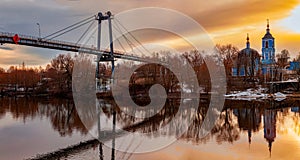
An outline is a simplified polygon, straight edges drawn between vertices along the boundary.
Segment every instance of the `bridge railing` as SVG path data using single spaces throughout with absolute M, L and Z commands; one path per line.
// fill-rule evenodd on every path
M 76 47 L 81 48 L 79 47 L 92 48 L 91 46 L 87 45 L 83 45 L 70 42 L 61 41 L 59 40 L 55 40 L 45 39 L 33 36 L 26 35 L 20 34 L 17 35 L 21 38 L 19 39 L 25 39 L 34 41 L 38 41 L 52 43 L 67 45 Z M 3 36 L 7 37 L 12 38 L 15 34 L 16 33 L 4 32 L 0 32 L 0 37 L 5 37 Z
M 45 39 L 33 36 L 26 35 L 20 34 L 18 34 L 19 38 L 25 40 L 30 40 L 40 42 L 51 43 L 63 45 L 66 45 L 79 48 L 84 48 L 93 50 L 97 50 L 96 48 L 91 45 L 85 45 L 69 42 L 64 41 L 56 40 Z M 14 37 L 16 33 L 4 32 L 0 32 L 0 38 L 3 37 L 9 38 L 13 38 L 13 35 Z M 114 53 L 121 54 L 123 54 L 123 52 L 115 50 Z M 109 52 L 109 50 L 103 50 L 103 52 Z
M 83 45 L 70 42 L 68 42 L 56 40 L 45 39 L 33 36 L 24 35 L 22 34 L 17 34 L 20 39 L 20 44 L 22 41 L 23 45 L 33 45 L 40 47 L 46 46 L 51 48 L 56 47 L 61 49 L 64 48 L 64 50 L 77 51 L 85 53 L 89 53 L 97 55 L 101 54 L 102 55 L 103 53 L 109 56 L 110 52 L 109 50 L 98 50 L 94 47 L 90 45 Z M 114 50 L 114 52 L 115 58 L 119 58 L 136 61 L 147 62 L 152 62 L 151 60 L 145 57 L 141 57 L 137 56 L 124 52 L 116 50 Z M 13 37 L 14 37 L 16 33 L 4 32 L 0 32 L 0 42 L 7 43 L 14 43 L 13 41 Z

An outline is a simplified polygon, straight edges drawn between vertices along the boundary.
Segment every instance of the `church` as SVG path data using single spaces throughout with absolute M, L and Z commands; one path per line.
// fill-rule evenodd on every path
M 246 44 L 246 48 L 240 51 L 234 61 L 234 64 L 232 70 L 232 75 L 235 76 L 242 76 L 253 77 L 257 76 L 261 74 L 264 75 L 268 75 L 272 77 L 273 77 L 276 60 L 275 62 L 275 40 L 270 31 L 269 22 L 268 20 L 267 25 L 266 33 L 262 39 L 262 51 L 261 49 L 262 54 L 260 55 L 256 50 L 251 48 L 250 45 L 250 39 L 248 34 L 247 33 Z

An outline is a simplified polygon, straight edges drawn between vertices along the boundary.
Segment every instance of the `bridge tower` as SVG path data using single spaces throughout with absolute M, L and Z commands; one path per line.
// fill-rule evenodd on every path
M 98 31 L 97 46 L 97 50 L 100 50 L 101 44 L 101 25 L 103 20 L 108 20 L 109 34 L 110 49 L 110 53 L 109 56 L 99 55 L 97 57 L 96 64 L 97 62 L 96 71 L 96 86 L 98 90 L 100 77 L 99 73 L 100 67 L 99 63 L 101 62 L 110 61 L 112 65 L 112 74 L 114 71 L 114 66 L 115 68 L 114 59 L 114 55 L 113 42 L 112 29 L 112 25 L 111 18 L 112 20 L 112 15 L 110 11 L 109 11 L 104 14 L 104 15 L 100 12 L 99 12 L 97 17 L 96 20 L 98 20 Z

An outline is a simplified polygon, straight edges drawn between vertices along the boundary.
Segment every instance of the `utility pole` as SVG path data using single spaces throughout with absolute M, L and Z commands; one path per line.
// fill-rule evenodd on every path
M 41 33 L 40 24 L 38 23 L 36 23 L 38 27 L 39 38 L 41 38 Z

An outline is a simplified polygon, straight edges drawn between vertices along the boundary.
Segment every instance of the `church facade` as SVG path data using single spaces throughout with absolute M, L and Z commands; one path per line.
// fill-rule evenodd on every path
M 275 59 L 275 39 L 270 32 L 269 24 L 268 20 L 267 26 L 266 33 L 262 39 L 262 46 L 261 55 L 254 49 L 250 48 L 250 39 L 248 34 L 247 37 L 246 48 L 242 50 L 239 52 L 237 57 L 234 61 L 234 64 L 232 70 L 232 75 L 235 76 L 243 76 L 252 77 L 260 75 L 260 74 L 273 76 L 276 62 Z
M 267 74 L 272 75 L 274 71 L 274 66 L 276 62 L 275 61 L 275 40 L 271 33 L 270 34 L 269 21 L 267 25 L 266 33 L 262 39 L 262 59 L 261 63 L 262 67 L 262 72 L 264 75 Z

